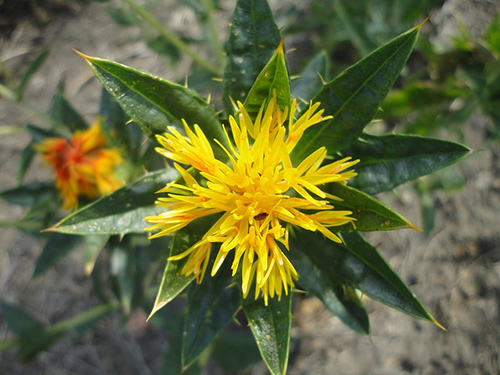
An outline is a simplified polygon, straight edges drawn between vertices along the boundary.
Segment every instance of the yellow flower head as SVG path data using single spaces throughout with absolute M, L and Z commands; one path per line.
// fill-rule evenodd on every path
M 85 196 L 91 199 L 95 199 L 102 195 L 108 194 L 119 188 L 122 184 L 117 178 L 114 170 L 117 165 L 121 163 L 122 159 L 116 149 L 105 148 L 108 144 L 102 133 L 99 123 L 95 122 L 89 130 L 75 132 L 71 139 L 61 138 L 48 138 L 34 147 L 42 154 L 46 165 L 51 167 L 56 175 L 56 186 L 64 200 L 63 207 L 67 209 L 77 209 L 79 196 Z
M 186 137 L 182 135 L 172 126 L 164 136 L 157 137 L 163 148 L 156 148 L 159 153 L 175 161 L 175 168 L 180 172 L 185 184 L 171 183 L 158 192 L 168 193 L 168 197 L 157 199 L 157 205 L 168 209 L 162 214 L 145 218 L 152 225 L 145 230 L 158 232 L 150 238 L 168 235 L 186 226 L 198 218 L 219 213 L 221 216 L 200 241 L 183 253 L 170 257 L 169 262 L 188 257 L 181 273 L 186 275 L 195 274 L 198 281 L 202 280 L 209 262 L 213 243 L 221 243 L 210 274 L 215 275 L 225 260 L 230 257 L 233 277 L 241 267 L 242 291 L 246 298 L 255 279 L 255 299 L 262 293 L 266 304 L 269 297 L 281 296 L 283 289 L 286 295 L 294 284 L 292 279 L 297 279 L 297 273 L 285 254 L 288 249 L 288 227 L 294 225 L 312 231 L 319 231 L 333 241 L 340 242 L 339 238 L 327 228 L 353 222 L 349 211 L 335 211 L 329 200 L 339 199 L 322 191 L 318 186 L 330 182 L 343 182 L 356 175 L 353 171 L 344 171 L 356 163 L 347 158 L 322 166 L 327 150 L 322 146 L 295 167 L 290 160 L 290 154 L 306 129 L 326 119 L 322 110 L 318 111 L 319 103 L 311 104 L 308 109 L 297 121 L 294 117 L 296 110 L 296 100 L 292 104 L 290 110 L 281 111 L 274 98 L 262 105 L 254 122 L 239 102 L 239 115 L 229 118 L 231 136 L 226 132 L 229 150 L 216 140 L 229 157 L 230 165 L 217 160 L 209 143 L 202 130 L 196 124 L 193 131 L 184 121 Z M 178 163 L 194 167 L 206 179 L 206 183 L 201 184 Z

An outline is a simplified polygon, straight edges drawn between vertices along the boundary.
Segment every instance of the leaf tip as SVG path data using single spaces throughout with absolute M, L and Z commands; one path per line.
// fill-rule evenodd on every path
M 279 54 L 284 55 L 284 39 L 282 38 L 276 50 L 276 54 Z
M 43 228 L 40 232 L 42 233 L 51 232 L 59 232 L 59 229 L 57 227 L 57 223 L 55 226 L 44 229 Z
M 73 48 L 73 51 L 80 56 L 83 60 L 89 64 L 90 64 L 90 62 L 91 56 L 86 55 L 79 51 Z
M 408 223 L 408 224 L 406 228 L 411 229 L 413 229 L 423 233 L 424 231 L 424 230 L 416 226 L 409 222 Z
M 164 302 L 163 304 L 161 303 L 159 304 L 155 302 L 155 303 L 149 315 L 146 320 L 147 323 L 161 308 L 165 306 Z
M 422 22 L 415 27 L 415 28 L 420 30 L 423 26 L 423 25 L 427 23 L 427 22 L 430 18 L 432 16 L 428 15 Z
M 447 332 L 447 329 L 432 316 L 431 317 L 431 322 L 437 326 L 439 328 L 445 332 Z

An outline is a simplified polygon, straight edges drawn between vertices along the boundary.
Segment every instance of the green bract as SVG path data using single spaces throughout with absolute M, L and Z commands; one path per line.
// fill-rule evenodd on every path
M 291 156 L 295 166 L 320 147 L 325 147 L 333 160 L 347 155 L 361 161 L 355 168 L 358 175 L 346 184 L 331 183 L 323 189 L 342 200 L 334 202 L 336 209 L 352 211 L 356 223 L 334 228 L 344 243 L 338 244 L 325 239 L 323 235 L 299 229 L 291 230 L 289 259 L 298 271 L 300 288 L 320 299 L 326 307 L 352 329 L 365 335 L 370 332 L 369 319 L 359 292 L 416 318 L 439 324 L 375 248 L 363 238 L 360 232 L 416 228 L 409 221 L 372 196 L 423 176 L 456 162 L 471 152 L 467 147 L 447 141 L 399 134 L 371 135 L 364 132 L 365 126 L 371 122 L 391 89 L 415 46 L 422 24 L 391 40 L 333 79 L 325 83 L 328 62 L 325 54 L 318 55 L 305 67 L 302 77 L 290 84 L 284 53 L 280 53 L 282 39 L 266 0 L 238 0 L 226 46 L 227 61 L 224 76 L 223 109 L 214 107 L 192 90 L 109 60 L 82 55 L 103 86 L 148 137 L 164 133 L 170 125 L 179 128 L 182 119 L 191 125 L 198 124 L 223 162 L 228 158 L 213 139 L 226 143 L 222 124 L 234 110 L 233 102 L 243 102 L 250 116 L 254 118 L 262 104 L 274 95 L 280 108 L 289 107 L 292 97 L 320 103 L 328 119 L 303 136 Z M 272 298 L 267 307 L 262 299 L 242 298 L 229 269 L 223 269 L 214 277 L 207 276 L 199 285 L 193 276 L 181 275 L 184 260 L 166 263 L 167 253 L 159 251 L 159 256 L 165 268 L 151 316 L 181 293 L 187 293 L 187 315 L 184 323 L 181 368 L 192 365 L 220 332 L 242 308 L 262 356 L 272 374 L 286 373 L 290 337 L 292 293 L 279 299 Z M 142 232 L 145 226 L 143 217 L 156 214 L 154 193 L 178 177 L 178 172 L 171 168 L 149 173 L 109 195 L 91 203 L 63 219 L 49 230 L 65 234 L 84 235 L 87 248 L 87 266 L 91 269 L 98 254 L 110 236 Z M 126 276 L 138 256 L 126 242 L 110 241 L 112 249 L 111 270 L 121 291 L 123 310 L 129 312 L 136 296 Z M 175 233 L 170 240 L 170 256 L 181 253 L 197 242 L 214 221 L 208 219 L 199 221 Z M 131 152 L 129 157 L 138 159 L 134 137 L 125 127 L 116 126 L 120 147 Z M 2 197 L 7 200 L 21 199 L 22 188 L 15 192 L 3 192 Z M 36 275 L 49 267 L 42 260 L 37 264 Z M 84 124 L 78 119 L 70 124 L 75 129 Z M 64 106 L 62 99 L 56 106 Z M 52 337 L 44 331 L 48 341 Z

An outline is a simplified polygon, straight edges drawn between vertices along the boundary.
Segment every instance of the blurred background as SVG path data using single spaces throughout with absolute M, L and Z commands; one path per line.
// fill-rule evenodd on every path
M 369 0 L 344 0 L 276 1 L 269 1 L 285 40 L 291 76 L 298 75 L 312 56 L 323 51 L 330 59 L 329 79 L 383 43 L 430 17 L 403 73 L 368 131 L 374 133 L 390 130 L 458 141 L 477 151 L 454 166 L 378 197 L 426 232 L 404 230 L 368 236 L 439 321 L 448 329 L 447 333 L 369 300 L 367 304 L 373 329 L 370 336 L 360 336 L 346 327 L 316 300 L 303 295 L 295 299 L 289 374 L 500 374 L 500 165 L 500 1 L 496 0 Z M 185 82 L 219 105 L 223 86 L 129 6 L 131 1 L 37 0 L 0 0 L 0 191 L 16 187 L 18 183 L 19 164 L 30 137 L 25 130 L 27 124 L 44 125 L 44 114 L 49 112 L 63 77 L 65 99 L 91 123 L 100 109 L 101 86 L 86 65 L 71 49 L 125 64 L 172 81 Z M 16 351 L 0 345 L 0 374 L 169 374 L 165 351 L 176 344 L 177 337 L 168 329 L 145 322 L 145 313 L 138 309 L 125 320 L 119 311 L 107 316 L 86 333 L 71 332 L 24 364 Z M 29 228 L 18 223 L 27 210 L 0 199 L 0 299 L 19 307 L 47 325 L 73 317 L 98 303 L 92 280 L 86 273 L 84 254 L 78 247 L 40 277 L 32 280 L 33 268 L 44 246 Z M 225 0 L 210 2 L 215 7 L 210 11 L 205 0 L 136 0 L 139 4 L 195 51 L 214 64 L 223 64 L 222 44 L 210 36 L 215 23 L 220 40 L 225 41 L 235 1 Z M 229 340 L 219 340 L 219 353 L 208 361 L 207 374 L 265 374 L 267 370 L 254 359 L 224 356 L 224 348 L 240 345 Z M 33 184 L 49 175 L 36 158 L 24 179 Z M 5 319 L 0 318 L 0 342 L 14 337 Z M 97 264 L 107 262 L 105 254 L 97 259 Z

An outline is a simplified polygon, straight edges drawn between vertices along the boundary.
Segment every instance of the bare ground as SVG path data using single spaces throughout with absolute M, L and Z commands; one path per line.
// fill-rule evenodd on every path
M 499 374 L 500 369 L 500 233 L 498 229 L 500 206 L 500 145 L 488 141 L 489 119 L 478 113 L 465 126 L 466 145 L 480 150 L 461 163 L 461 169 L 467 180 L 466 186 L 457 193 L 437 193 L 435 197 L 437 208 L 436 227 L 429 236 L 407 230 L 369 236 L 426 305 L 447 328 L 447 333 L 430 324 L 415 320 L 375 302 L 368 302 L 372 327 L 371 337 L 361 337 L 348 330 L 315 299 L 305 299 L 295 304 L 293 334 L 295 341 L 289 374 L 372 374 L 381 375 L 404 374 Z M 71 49 L 121 62 L 169 79 L 186 74 L 190 70 L 188 60 L 175 72 L 141 42 L 137 30 L 120 28 L 111 22 L 106 14 L 101 13 L 102 5 L 92 4 L 74 13 L 60 13 L 42 28 L 24 21 L 1 46 L 2 57 L 11 68 L 25 64 L 27 54 L 49 46 L 52 50 L 50 58 L 28 88 L 28 99 L 41 108 L 48 107 L 61 73 L 67 77 L 67 93 L 72 103 L 91 120 L 97 111 L 100 87 L 85 65 Z M 67 337 L 29 363 L 21 365 L 12 351 L 0 353 L 0 374 L 158 374 L 163 352 L 168 346 L 165 334 L 147 325 L 122 325 L 119 315 L 112 315 L 101 323 L 95 331 L 78 338 Z M 0 249 L 0 297 L 12 303 L 18 304 L 46 323 L 52 323 L 84 311 L 98 302 L 92 297 L 90 282 L 83 271 L 83 255 L 79 252 L 73 253 L 42 278 L 30 282 L 34 262 L 41 250 L 39 242 L 15 230 L 2 229 Z M 444 41 L 457 30 L 457 19 L 477 36 L 499 5 L 498 1 L 448 1 L 433 18 L 440 28 L 439 41 Z M 15 175 L 20 152 L 27 142 L 27 137 L 16 135 L 0 137 L 1 189 L 16 186 Z M 417 199 L 410 189 L 398 188 L 398 196 L 389 194 L 381 197 L 417 225 L 421 223 Z M 35 119 L 20 108 L 2 99 L 0 103 L 0 126 L 20 125 Z M 193 20 L 193 14 L 170 3 L 163 15 L 173 30 L 185 30 Z M 0 201 L 0 221 L 20 216 L 21 211 Z M 45 172 L 35 167 L 30 174 L 29 179 L 43 177 Z M 11 336 L 0 320 L 0 339 Z M 261 364 L 248 372 L 254 374 L 265 374 L 265 369 Z M 232 4 L 226 8 L 230 15 Z

